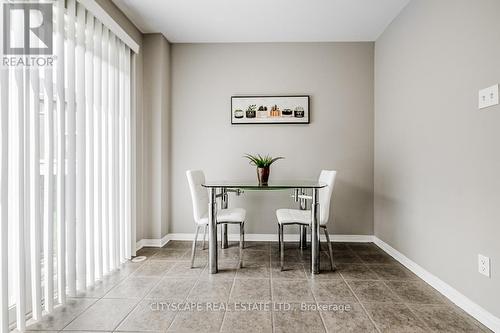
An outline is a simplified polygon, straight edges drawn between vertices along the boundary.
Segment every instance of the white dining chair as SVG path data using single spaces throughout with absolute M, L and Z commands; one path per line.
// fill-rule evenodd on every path
M 322 170 L 318 182 L 327 184 L 327 186 L 319 189 L 319 222 L 320 228 L 324 230 L 325 235 L 328 245 L 331 269 L 334 271 L 333 252 L 327 228 L 330 212 L 330 204 L 336 177 L 336 171 Z M 286 225 L 290 225 L 311 226 L 311 210 L 287 209 L 278 209 L 276 212 L 278 223 L 278 234 L 280 257 L 280 266 L 282 271 L 284 267 L 284 254 L 283 227 Z
M 202 170 L 187 170 L 186 175 L 188 180 L 193 206 L 193 215 L 196 228 L 195 235 L 192 246 L 191 263 L 191 268 L 193 268 L 196 248 L 196 244 L 200 227 L 204 227 L 205 229 L 203 237 L 203 249 L 205 240 L 206 228 L 208 225 L 208 205 L 209 201 L 208 190 L 201 185 L 205 182 L 205 176 Z M 246 214 L 246 210 L 241 208 L 229 208 L 225 209 L 217 209 L 217 224 L 239 224 L 240 233 L 239 256 L 239 266 L 242 267 L 242 257 L 244 245 L 244 225 Z

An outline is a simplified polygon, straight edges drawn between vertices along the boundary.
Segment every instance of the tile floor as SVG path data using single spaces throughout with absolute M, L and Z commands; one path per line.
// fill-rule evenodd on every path
M 488 330 L 450 302 L 372 243 L 333 243 L 336 272 L 330 272 L 327 252 L 322 252 L 322 273 L 313 277 L 309 272 L 309 250 L 300 251 L 294 243 L 286 243 L 286 271 L 280 271 L 277 243 L 247 242 L 244 257 L 244 268 L 237 269 L 238 249 L 237 244 L 219 252 L 219 274 L 209 275 L 206 268 L 208 250 L 197 251 L 196 268 L 189 269 L 190 242 L 173 241 L 162 249 L 144 248 L 137 254 L 147 256 L 148 260 L 141 263 L 128 263 L 92 289 L 68 300 L 67 306 L 57 308 L 53 314 L 29 326 L 27 330 L 50 332 L 65 331 L 84 332 L 307 332 L 484 332 Z M 170 308 L 166 306 L 181 305 L 182 309 Z

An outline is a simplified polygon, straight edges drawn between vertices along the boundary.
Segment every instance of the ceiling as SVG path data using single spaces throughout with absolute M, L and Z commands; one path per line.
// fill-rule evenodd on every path
M 162 33 L 170 42 L 177 43 L 253 42 L 302 42 L 347 41 L 375 41 L 385 29 L 407 4 L 411 0 L 112 0 L 143 33 Z

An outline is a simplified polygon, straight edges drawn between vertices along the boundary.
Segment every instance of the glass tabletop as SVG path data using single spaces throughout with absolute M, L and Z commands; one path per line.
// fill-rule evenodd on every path
M 280 180 L 275 181 L 271 181 L 266 185 L 259 184 L 257 181 L 208 181 L 201 185 L 207 188 L 231 188 L 253 190 L 274 190 L 283 189 L 306 188 L 322 188 L 327 186 L 327 184 L 321 182 L 304 180 Z

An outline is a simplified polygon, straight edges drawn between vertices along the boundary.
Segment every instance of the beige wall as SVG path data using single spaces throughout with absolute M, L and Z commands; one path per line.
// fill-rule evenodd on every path
M 500 278 L 498 269 L 500 262 L 500 148 L 500 107 L 496 106 L 485 110 L 477 110 L 478 90 L 500 82 L 500 2 L 496 0 L 422 0 L 411 2 L 376 43 L 375 62 L 375 234 L 418 264 L 500 318 Z M 488 278 L 477 273 L 477 253 L 492 257 L 492 277 Z
M 267 153 L 287 157 L 272 166 L 271 179 L 316 179 L 322 169 L 334 169 L 339 171 L 333 202 L 333 211 L 336 219 L 329 229 L 335 234 L 373 234 L 373 228 L 373 43 L 326 43 L 274 44 L 172 44 L 172 110 L 171 183 L 172 203 L 170 233 L 194 233 L 194 228 L 190 196 L 185 173 L 187 169 L 204 169 L 208 179 L 255 179 L 255 169 L 241 156 L 245 153 Z M 239 94 L 311 94 L 311 125 L 230 125 L 230 96 Z M 287 192 L 271 193 L 246 192 L 241 198 L 230 197 L 230 206 L 240 206 L 247 209 L 246 233 L 276 234 L 275 209 L 282 207 L 295 207 Z
M 143 89 L 144 93 L 143 104 L 143 153 L 142 157 L 143 173 L 142 177 L 143 195 L 142 199 L 143 211 L 141 222 L 142 226 L 142 238 L 151 239 L 159 239 L 166 235 L 168 231 L 169 197 L 169 170 L 170 114 L 170 46 L 166 39 L 160 34 L 145 34 L 143 38 L 144 62 L 144 72 Z

